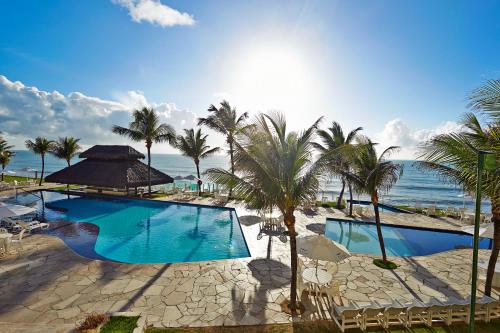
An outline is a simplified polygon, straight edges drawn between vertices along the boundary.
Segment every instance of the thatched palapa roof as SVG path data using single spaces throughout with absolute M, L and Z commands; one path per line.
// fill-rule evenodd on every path
M 50 175 L 45 178 L 46 181 L 67 184 L 73 184 L 112 188 L 130 188 L 148 185 L 148 166 L 137 159 L 143 159 L 144 155 L 136 150 L 129 146 L 107 145 L 96 145 L 82 153 L 79 156 L 86 159 L 66 168 L 65 168 Z M 173 178 L 154 168 L 151 168 L 151 184 L 155 185 L 169 183 L 173 183 Z

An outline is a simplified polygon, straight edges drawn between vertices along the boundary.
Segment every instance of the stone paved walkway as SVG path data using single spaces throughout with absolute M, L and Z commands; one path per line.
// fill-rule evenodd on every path
M 157 326 L 190 326 L 237 325 L 290 322 L 292 318 L 281 312 L 280 303 L 289 295 L 289 245 L 276 238 L 266 236 L 257 241 L 258 219 L 255 213 L 235 205 L 252 257 L 243 259 L 213 261 L 197 263 L 154 265 L 131 265 L 90 260 L 77 256 L 57 238 L 44 235 L 34 235 L 25 239 L 23 253 L 0 259 L 0 323 L 73 324 L 90 312 L 123 311 L 137 311 L 147 316 L 148 323 Z M 416 298 L 425 301 L 431 298 L 465 297 L 469 294 L 470 250 L 456 250 L 425 257 L 393 258 L 400 267 L 394 271 L 381 270 L 372 264 L 372 257 L 367 255 L 355 255 L 339 266 L 339 272 L 335 277 L 341 284 L 341 297 L 335 301 L 342 303 L 353 301 L 361 304 L 373 300 L 388 302 L 392 300 L 410 301 Z M 326 217 L 344 217 L 343 213 L 336 210 L 322 208 L 313 214 L 297 213 L 297 229 L 300 235 L 323 232 Z M 416 215 L 383 214 L 384 222 L 457 229 L 456 221 L 438 220 Z M 308 320 L 329 317 L 325 300 L 317 302 L 305 294 L 301 297 L 308 311 L 294 320 Z M 481 250 L 480 259 L 486 260 L 490 252 Z

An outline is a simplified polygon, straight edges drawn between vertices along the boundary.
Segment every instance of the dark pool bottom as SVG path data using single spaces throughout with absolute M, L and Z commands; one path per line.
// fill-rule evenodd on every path
M 471 248 L 473 241 L 473 237 L 468 234 L 460 232 L 448 231 L 402 226 L 398 226 L 383 224 L 382 230 L 387 254 L 393 256 L 423 256 L 456 249 Z M 379 255 L 381 254 L 379 242 L 376 229 L 376 225 L 372 222 L 362 222 L 337 219 L 327 219 L 325 234 L 329 238 L 343 244 L 350 251 L 354 253 L 361 253 Z M 479 244 L 480 249 L 490 249 L 492 245 L 492 239 L 481 238 Z

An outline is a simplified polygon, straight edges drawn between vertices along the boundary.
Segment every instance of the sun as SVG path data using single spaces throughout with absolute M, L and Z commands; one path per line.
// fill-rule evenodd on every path
M 311 67 L 302 54 L 292 47 L 273 46 L 271 47 L 262 47 L 251 49 L 240 58 L 232 72 L 233 79 L 230 88 L 236 100 L 241 103 L 256 108 L 260 111 L 279 110 L 284 112 L 306 107 L 309 99 L 313 98 L 314 86 Z

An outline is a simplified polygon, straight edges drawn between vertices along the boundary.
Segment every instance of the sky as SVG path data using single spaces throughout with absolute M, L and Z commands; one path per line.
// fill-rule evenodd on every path
M 466 110 L 466 95 L 487 80 L 500 78 L 500 1 L 336 1 L 332 0 L 216 1 L 116 0 L 56 1 L 18 0 L 0 2 L 0 132 L 19 149 L 24 149 L 24 140 L 40 135 L 55 138 L 68 135 L 79 137 L 84 147 L 96 144 L 132 144 L 109 131 L 113 124 L 126 125 L 131 121 L 131 111 L 142 106 L 155 107 L 163 121 L 172 125 L 179 131 L 196 126 L 196 119 L 207 115 L 208 106 L 226 99 L 240 111 L 253 115 L 272 110 L 284 112 L 291 128 L 299 131 L 324 116 L 321 126 L 326 128 L 335 120 L 347 131 L 362 125 L 363 131 L 382 147 L 398 144 L 404 148 L 394 158 L 413 159 L 418 143 L 436 134 L 457 130 L 460 117 Z M 221 136 L 209 131 L 209 144 L 216 146 L 225 144 Z M 166 145 L 157 145 L 152 148 L 154 153 L 175 153 L 174 149 Z M 144 152 L 143 143 L 133 145 Z

